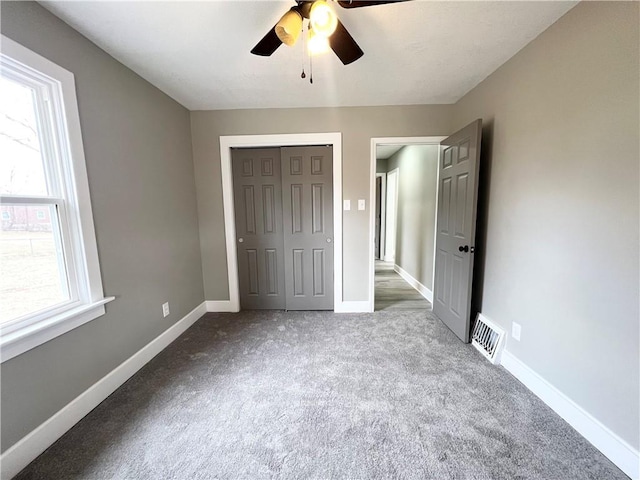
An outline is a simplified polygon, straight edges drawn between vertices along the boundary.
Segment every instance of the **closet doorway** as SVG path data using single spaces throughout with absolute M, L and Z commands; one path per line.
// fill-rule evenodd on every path
M 232 163 L 240 304 L 241 309 L 333 310 L 333 246 L 332 149 L 328 146 L 299 146 L 297 147 L 241 148 L 232 150 Z
M 301 211 L 302 226 L 308 225 L 312 232 L 319 229 L 319 218 L 312 216 L 314 184 L 316 193 L 316 211 L 324 210 L 323 227 L 327 233 L 331 226 L 333 230 L 332 236 L 325 236 L 323 248 L 307 244 L 303 247 L 291 246 L 291 264 L 297 261 L 299 265 L 304 264 L 305 255 L 300 256 L 300 249 L 309 249 L 311 269 L 298 270 L 298 290 L 293 290 L 294 279 L 290 281 L 292 304 L 287 306 L 286 294 L 288 286 L 285 278 L 285 305 L 274 307 L 289 309 L 331 309 L 344 312 L 347 308 L 342 297 L 342 193 L 342 141 L 340 133 L 290 134 L 220 136 L 220 154 L 228 283 L 229 287 L 229 300 L 226 304 L 225 311 L 237 312 L 241 309 L 240 294 L 240 273 L 255 286 L 261 277 L 265 294 L 277 284 L 273 270 L 268 272 L 271 278 L 267 279 L 267 262 L 273 264 L 277 259 L 263 251 L 262 266 L 265 275 L 247 273 L 248 265 L 244 264 L 244 272 L 239 271 L 239 256 L 242 250 L 237 247 L 245 243 L 245 237 L 239 233 L 247 234 L 241 230 L 236 231 L 236 209 L 242 204 L 234 199 L 234 175 L 232 157 L 233 149 L 264 147 L 291 148 L 323 145 L 331 150 L 331 186 L 325 195 L 318 196 L 320 182 L 308 181 L 308 200 L 303 197 L 297 205 L 307 206 L 308 215 Z M 286 199 L 290 202 L 290 229 L 294 228 L 295 213 L 291 193 L 303 193 L 305 182 L 290 181 L 289 194 L 285 194 L 281 183 L 283 243 L 284 239 Z M 310 288 L 312 298 L 322 298 L 332 300 L 331 304 L 316 305 L 308 303 L 300 292 L 303 285 Z M 314 178 L 313 172 L 319 173 L 317 159 L 315 166 L 310 155 L 306 163 L 310 163 L 308 175 Z M 289 175 L 298 168 L 296 157 L 301 156 L 294 153 L 290 158 Z M 326 205 L 320 205 L 320 196 L 323 204 L 328 197 L 331 201 L 329 207 L 332 212 L 332 219 L 326 213 Z M 253 252 L 249 261 L 260 262 L 257 252 Z M 313 270 L 314 254 L 316 265 L 323 264 L 327 268 Z M 284 273 L 288 270 L 295 274 L 294 269 L 284 264 Z M 241 305 L 245 308 L 275 308 L 267 307 Z M 262 168 L 261 163 L 252 163 L 252 168 Z M 281 156 L 280 174 L 282 183 L 283 164 Z M 263 222 L 265 204 L 263 195 L 262 208 Z M 333 259 L 326 246 L 331 244 Z M 260 206 L 255 202 L 253 212 Z M 283 249 L 284 261 L 288 253 Z M 298 258 L 294 260 L 294 249 L 296 254 Z M 324 291 L 319 287 L 322 282 Z M 257 191 L 254 184 L 254 196 Z

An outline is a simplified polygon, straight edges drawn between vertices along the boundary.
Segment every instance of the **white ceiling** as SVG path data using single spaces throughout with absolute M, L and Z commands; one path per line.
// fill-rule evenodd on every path
M 52 1 L 40 2 L 48 9 L 131 69 L 191 110 L 291 107 L 433 104 L 454 103 L 570 9 L 578 2 L 539 1 L 522 2 L 506 1 L 415 1 L 348 10 L 335 6 L 340 19 L 365 52 L 363 58 L 345 67 L 332 52 L 313 58 L 314 85 L 307 80 L 301 80 L 302 52 L 300 42 L 294 47 L 281 46 L 271 57 L 258 57 L 248 52 L 295 2 L 291 1 L 142 1 Z

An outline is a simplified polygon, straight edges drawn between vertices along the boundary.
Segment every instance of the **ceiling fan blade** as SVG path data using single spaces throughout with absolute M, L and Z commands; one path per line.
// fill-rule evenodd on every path
M 339 0 L 337 3 L 342 7 L 348 9 L 379 5 L 384 4 L 405 2 L 411 0 Z
M 263 56 L 268 56 L 272 55 L 275 51 L 282 43 L 276 34 L 274 26 L 258 43 L 251 51 L 252 54 Z
M 335 32 L 329 37 L 329 45 L 345 66 L 348 65 L 363 56 L 364 52 L 362 50 L 340 21 L 339 19 L 337 25 Z

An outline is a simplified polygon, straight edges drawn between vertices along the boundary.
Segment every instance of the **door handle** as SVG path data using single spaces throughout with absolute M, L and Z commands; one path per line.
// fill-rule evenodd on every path
M 331 243 L 332 241 L 332 239 L 331 238 L 327 238 L 326 241 L 327 243 Z
M 458 250 L 461 252 L 469 252 L 469 246 L 467 245 L 463 246 L 459 246 Z
M 244 241 L 244 240 L 241 236 L 238 240 L 239 243 L 243 243 Z

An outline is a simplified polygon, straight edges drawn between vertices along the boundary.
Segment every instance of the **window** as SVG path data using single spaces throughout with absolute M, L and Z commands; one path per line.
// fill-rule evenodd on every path
M 0 233 L 0 357 L 5 361 L 105 313 L 105 304 L 114 297 L 104 298 L 101 281 L 75 90 L 73 74 L 3 36 L 0 58 L 0 199 L 2 214 Z

